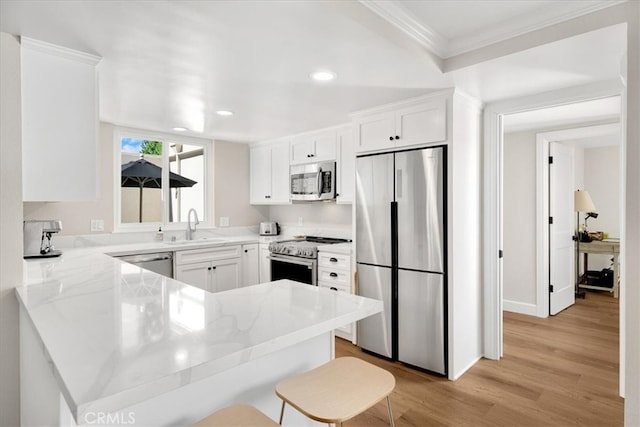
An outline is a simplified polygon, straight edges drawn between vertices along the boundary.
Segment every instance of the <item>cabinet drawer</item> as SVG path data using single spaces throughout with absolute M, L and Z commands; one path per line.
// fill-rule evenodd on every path
M 319 279 L 318 284 L 318 286 L 323 288 L 327 288 L 338 292 L 344 292 L 350 294 L 351 294 L 351 290 L 349 285 L 345 284 L 334 283 L 321 281 Z
M 349 272 L 343 270 L 324 267 L 318 269 L 318 282 L 321 282 L 331 284 L 332 286 L 339 285 L 346 286 L 348 290 L 350 286 L 350 276 Z
M 175 261 L 177 265 L 208 261 L 211 261 L 224 259 L 240 257 L 240 246 L 224 246 L 225 247 L 195 249 L 179 251 L 176 252 Z
M 339 268 L 345 270 L 350 271 L 351 268 L 350 263 L 350 255 L 337 254 L 328 252 L 320 252 L 318 255 L 318 266 L 321 267 Z

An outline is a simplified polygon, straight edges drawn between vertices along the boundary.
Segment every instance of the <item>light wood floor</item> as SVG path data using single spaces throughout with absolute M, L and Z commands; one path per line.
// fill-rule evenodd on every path
M 420 372 L 364 353 L 350 343 L 337 338 L 336 357 L 354 355 L 389 370 L 395 375 L 397 384 L 391 398 L 396 426 L 623 426 L 623 399 L 618 396 L 618 300 L 607 294 L 588 292 L 586 300 L 578 300 L 575 305 L 555 316 L 545 319 L 504 312 L 504 358 L 499 361 L 481 360 L 455 382 Z M 389 425 L 384 400 L 364 413 L 344 423 L 345 427 Z

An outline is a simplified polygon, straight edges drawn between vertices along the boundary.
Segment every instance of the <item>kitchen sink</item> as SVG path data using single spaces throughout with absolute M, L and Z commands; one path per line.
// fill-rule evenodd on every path
M 215 237 L 204 237 L 190 240 L 182 239 L 173 241 L 169 241 L 163 242 L 172 245 L 196 244 L 201 243 L 221 243 L 229 241 L 225 238 Z

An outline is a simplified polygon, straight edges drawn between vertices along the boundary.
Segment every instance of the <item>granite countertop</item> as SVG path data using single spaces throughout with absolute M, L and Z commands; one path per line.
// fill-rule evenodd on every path
M 61 257 L 25 262 L 24 286 L 16 288 L 17 296 L 49 359 L 61 391 L 76 421 L 89 411 L 113 412 L 180 387 L 382 311 L 382 302 L 285 280 L 251 286 L 214 294 L 120 261 L 105 254 L 126 251 L 120 247 L 67 249 Z M 145 249 L 137 245 L 135 252 Z M 222 244 L 241 243 L 229 241 Z

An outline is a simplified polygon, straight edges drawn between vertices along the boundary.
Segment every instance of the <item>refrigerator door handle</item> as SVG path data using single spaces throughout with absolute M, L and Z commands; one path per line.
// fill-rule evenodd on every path
M 396 198 L 402 198 L 403 196 L 403 173 L 401 169 L 397 169 L 396 172 Z

